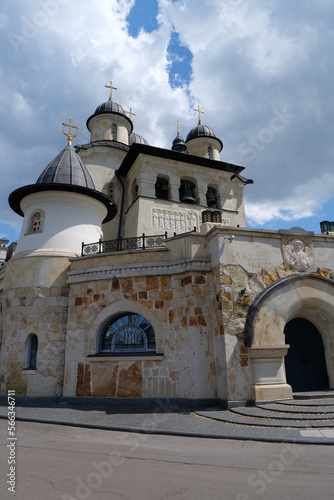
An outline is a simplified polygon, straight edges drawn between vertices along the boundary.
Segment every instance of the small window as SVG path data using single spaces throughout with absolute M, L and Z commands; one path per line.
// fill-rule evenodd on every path
M 213 223 L 220 223 L 222 222 L 222 218 L 221 213 L 222 212 L 216 211 L 207 210 L 202 212 L 202 222 L 204 223 L 208 222 Z
M 115 124 L 113 124 L 111 130 L 111 139 L 116 141 L 117 139 L 117 125 Z
M 138 195 L 138 190 L 137 179 L 135 178 L 132 183 L 131 190 L 132 200 L 133 202 L 137 199 Z
M 133 313 L 125 313 L 112 319 L 104 328 L 101 336 L 100 347 L 100 352 L 123 353 L 132 354 L 132 353 L 155 352 L 156 348 L 155 334 L 152 325 L 141 315 Z
M 36 370 L 37 368 L 37 361 L 38 343 L 38 339 L 37 335 L 32 333 L 28 336 L 26 341 L 25 358 L 25 369 L 32 369 Z
M 108 196 L 111 198 L 113 198 L 114 194 L 112 193 L 114 193 L 114 189 L 115 189 L 114 185 L 111 181 L 111 183 L 109 183 L 108 188 Z
M 165 200 L 168 200 L 168 194 L 169 190 L 168 185 L 168 179 L 162 178 L 163 177 L 158 177 L 155 186 L 155 194 L 157 198 Z
M 41 232 L 41 214 L 40 212 L 36 212 L 32 217 L 31 222 L 31 231 L 29 232 Z
M 213 159 L 213 150 L 212 146 L 209 146 L 207 150 L 208 157 L 209 159 Z
M 28 223 L 27 230 L 26 234 L 36 234 L 41 233 L 43 229 L 44 219 L 44 210 L 40 210 L 35 212 L 31 215 Z

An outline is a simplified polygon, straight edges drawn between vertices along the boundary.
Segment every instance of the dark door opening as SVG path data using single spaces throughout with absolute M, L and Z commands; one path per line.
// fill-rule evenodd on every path
M 293 392 L 316 391 L 328 390 L 329 386 L 324 350 L 323 342 L 320 334 L 316 327 L 308 320 L 301 318 L 296 318 L 287 323 L 284 331 L 285 335 L 285 343 L 291 345 L 285 358 L 285 363 L 287 383 L 291 385 Z

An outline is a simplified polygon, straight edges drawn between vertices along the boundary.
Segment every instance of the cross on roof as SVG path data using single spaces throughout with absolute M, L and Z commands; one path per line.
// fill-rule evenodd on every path
M 78 131 L 79 127 L 77 126 L 72 125 L 72 120 L 70 117 L 69 121 L 69 125 L 64 122 L 62 123 L 63 127 L 62 128 L 62 132 L 67 136 L 68 140 L 68 145 L 71 145 L 72 143 L 72 139 L 78 136 Z M 64 127 L 69 127 L 69 131 L 67 134 L 65 131 Z M 73 127 L 76 131 L 76 133 L 74 136 L 72 133 L 72 129 Z
M 105 85 L 105 87 L 110 89 L 110 100 L 112 100 L 112 90 L 116 90 L 118 89 L 112 86 L 112 81 L 110 81 L 110 86 Z
M 130 120 L 133 121 L 132 118 L 132 116 L 137 116 L 136 114 L 132 112 L 132 107 L 130 107 L 130 111 L 125 111 L 128 115 L 129 113 Z
M 176 122 L 173 123 L 177 125 L 177 135 L 180 135 L 180 126 L 182 126 L 182 125 L 179 121 L 179 120 L 178 118 Z
M 198 122 L 200 125 L 202 121 L 201 118 L 201 114 L 205 114 L 203 113 L 205 112 L 201 111 L 199 104 L 197 109 L 195 108 L 194 110 L 198 112 L 199 116 L 199 120 Z

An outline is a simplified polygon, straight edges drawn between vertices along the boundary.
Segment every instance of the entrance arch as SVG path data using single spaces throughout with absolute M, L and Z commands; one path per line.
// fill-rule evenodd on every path
M 293 392 L 314 391 L 328 390 L 329 386 L 323 341 L 319 332 L 313 323 L 303 318 L 295 318 L 288 322 L 284 329 L 285 339 L 285 343 L 290 346 L 285 359 L 285 366 L 287 382 L 292 388 Z
M 299 320 L 299 325 L 311 323 L 317 333 L 311 335 L 313 339 L 318 337 L 323 342 L 321 350 L 322 358 L 320 364 L 326 368 L 326 386 L 334 389 L 334 280 L 311 274 L 304 275 L 296 274 L 279 279 L 270 285 L 260 293 L 250 307 L 246 320 L 244 342 L 249 349 L 249 353 L 252 369 L 252 392 L 254 401 L 265 401 L 292 398 L 293 390 L 297 391 L 299 386 L 294 383 L 293 389 L 286 378 L 285 357 L 289 351 L 290 339 L 286 339 L 285 330 L 286 325 L 295 319 Z M 321 384 L 317 383 L 316 389 L 309 385 L 307 390 L 320 390 L 321 385 L 325 385 L 324 380 Z M 286 333 L 289 337 L 289 326 Z M 291 371 L 287 369 L 290 378 Z

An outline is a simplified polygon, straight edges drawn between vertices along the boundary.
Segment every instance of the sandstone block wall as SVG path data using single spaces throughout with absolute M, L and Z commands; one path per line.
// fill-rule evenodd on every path
M 12 289 L 4 292 L 2 313 L 3 323 L 3 336 L 0 356 L 1 364 L 1 371 L 0 390 L 3 395 L 8 389 L 15 389 L 17 395 L 44 396 L 62 395 L 67 318 L 68 296 L 68 287 L 55 286 L 57 287 L 33 287 Z M 24 370 L 25 364 L 26 338 L 32 333 L 36 334 L 38 339 L 37 370 Z
M 69 303 L 68 330 L 68 345 L 66 355 L 65 386 L 66 395 L 88 396 L 149 397 L 217 397 L 213 328 L 216 319 L 213 313 L 213 305 L 216 301 L 213 291 L 211 273 L 193 272 L 170 276 L 166 275 L 128 277 L 71 284 Z M 147 359 L 134 356 L 130 359 L 92 359 L 86 356 L 96 353 L 97 319 L 102 310 L 115 305 L 113 311 L 124 312 L 126 307 L 146 317 L 155 329 L 157 352 L 164 355 L 156 359 Z

